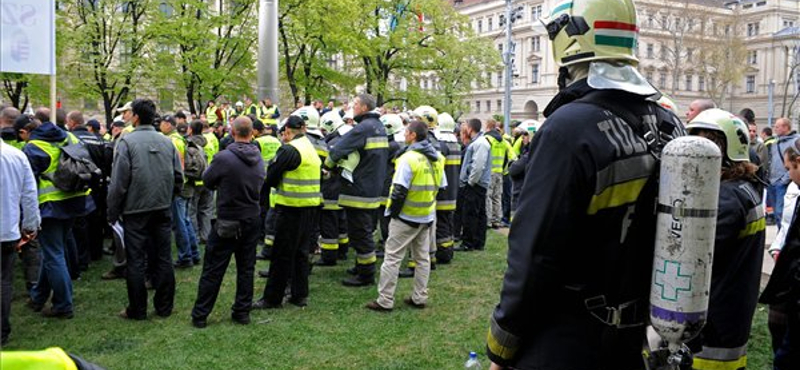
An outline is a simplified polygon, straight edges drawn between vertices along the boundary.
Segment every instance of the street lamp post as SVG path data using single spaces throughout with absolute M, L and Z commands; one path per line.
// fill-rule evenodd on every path
M 259 0 L 258 49 L 258 59 L 257 63 L 258 85 L 257 95 L 259 100 L 269 98 L 277 104 L 279 101 L 278 78 L 278 0 Z
M 511 105 L 512 107 L 511 93 L 514 64 L 515 60 L 514 56 L 515 52 L 515 43 L 512 39 L 512 28 L 514 21 L 521 18 L 523 14 L 522 7 L 513 10 L 513 0 L 506 0 L 505 26 L 506 30 L 506 46 L 503 55 L 503 60 L 505 68 L 505 76 L 504 80 L 505 84 L 504 97 L 504 129 L 506 133 L 510 133 Z
M 772 128 L 774 116 L 774 101 L 773 103 L 774 94 L 775 80 L 771 79 L 769 82 L 768 91 L 768 126 Z

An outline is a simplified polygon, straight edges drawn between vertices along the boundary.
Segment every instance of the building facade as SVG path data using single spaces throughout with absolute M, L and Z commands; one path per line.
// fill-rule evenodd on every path
M 737 113 L 745 107 L 754 109 L 759 125 L 767 125 L 770 114 L 770 92 L 772 96 L 772 115 L 775 119 L 781 115 L 798 117 L 800 102 L 791 105 L 798 91 L 796 76 L 800 71 L 791 67 L 800 63 L 797 52 L 800 48 L 800 0 L 755 0 L 726 2 L 709 0 L 636 0 L 640 34 L 636 51 L 640 61 L 639 70 L 655 86 L 675 100 L 682 116 L 691 101 L 700 98 L 712 98 L 724 109 Z M 541 113 L 557 91 L 558 65 L 553 61 L 550 41 L 540 19 L 548 15 L 560 0 L 513 0 L 513 7 L 522 9 L 523 15 L 512 25 L 512 37 L 516 44 L 511 113 L 512 119 L 542 119 Z M 456 10 L 469 17 L 475 32 L 493 41 L 500 54 L 505 47 L 505 28 L 499 25 L 505 17 L 506 5 L 505 0 L 465 0 L 453 2 Z M 484 119 L 503 113 L 503 71 L 488 71 L 490 84 L 483 86 L 473 85 L 472 95 L 468 98 L 471 111 L 464 116 Z M 708 66 L 716 61 L 704 53 L 727 42 L 737 45 L 734 55 L 726 51 L 727 61 L 716 66 Z M 731 77 L 723 69 L 737 70 Z

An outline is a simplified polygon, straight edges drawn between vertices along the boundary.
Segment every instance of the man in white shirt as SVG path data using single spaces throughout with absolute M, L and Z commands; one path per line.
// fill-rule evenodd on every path
M 0 259 L 0 270 L 2 294 L 0 298 L 3 307 L 0 312 L 2 332 L 1 344 L 6 344 L 11 330 L 9 320 L 12 292 L 13 264 L 17 245 L 20 239 L 34 239 L 41 222 L 39 211 L 37 187 L 31 167 L 25 154 L 0 139 L 0 216 L 0 248 L 2 255 Z

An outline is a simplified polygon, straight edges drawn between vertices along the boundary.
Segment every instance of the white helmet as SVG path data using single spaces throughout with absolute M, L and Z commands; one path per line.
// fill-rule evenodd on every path
M 340 115 L 338 110 L 334 110 L 326 113 L 320 118 L 320 127 L 330 133 L 335 131 L 345 124 L 344 121 Z
M 419 118 L 422 122 L 427 124 L 429 128 L 435 128 L 438 124 L 438 112 L 433 108 L 429 106 L 418 106 L 413 112 L 413 116 Z
M 244 106 L 243 102 L 239 101 L 238 100 L 235 104 L 236 107 L 244 107 Z
M 445 112 L 438 115 L 438 122 L 439 126 L 438 128 L 440 132 L 454 132 L 456 127 L 456 123 L 452 116 L 448 113 Z
M 342 117 L 345 121 L 349 119 L 352 120 L 354 119 L 354 113 L 352 109 L 348 109 L 345 113 L 343 117 Z
M 301 117 L 306 123 L 307 129 L 313 130 L 319 128 L 320 120 L 319 112 L 312 106 L 305 106 L 298 109 L 291 114 L 292 115 Z
M 395 114 L 387 114 L 380 117 L 380 120 L 386 129 L 387 136 L 392 136 L 403 129 L 403 124 L 402 120 L 399 115 Z

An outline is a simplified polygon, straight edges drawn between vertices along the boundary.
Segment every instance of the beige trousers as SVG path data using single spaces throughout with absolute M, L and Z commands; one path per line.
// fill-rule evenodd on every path
M 377 303 L 384 308 L 394 308 L 394 294 L 396 289 L 399 271 L 406 249 L 410 250 L 412 259 L 416 262 L 414 274 L 414 290 L 411 298 L 415 304 L 426 304 L 428 297 L 427 286 L 430 273 L 430 226 L 413 227 L 403 222 L 393 218 L 389 224 L 389 234 L 385 246 L 385 253 L 378 286 L 378 295 Z

